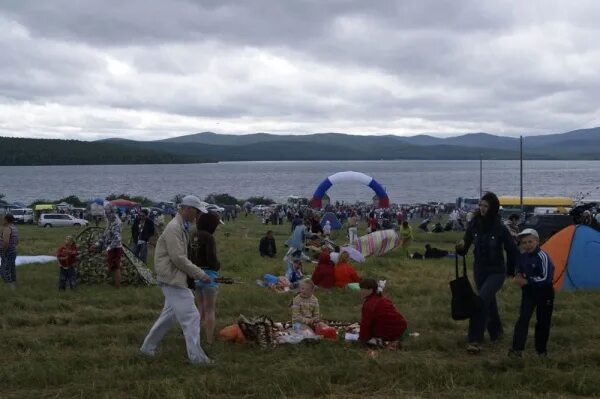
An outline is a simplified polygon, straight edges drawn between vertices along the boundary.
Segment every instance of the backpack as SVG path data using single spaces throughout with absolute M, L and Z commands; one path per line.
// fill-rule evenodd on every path
M 481 301 L 480 296 L 476 295 L 467 276 L 466 259 L 462 256 L 463 264 L 463 275 L 459 277 L 458 266 L 458 259 L 459 255 L 457 254 L 455 261 L 455 267 L 456 279 L 449 283 L 451 291 L 451 315 L 453 320 L 463 320 L 468 319 L 477 311 L 481 308 Z
M 263 348 L 271 347 L 275 346 L 276 341 L 273 326 L 273 321 L 267 316 L 263 315 L 249 319 L 242 315 L 241 314 L 238 320 L 238 324 L 245 337 L 246 341 L 257 344 Z

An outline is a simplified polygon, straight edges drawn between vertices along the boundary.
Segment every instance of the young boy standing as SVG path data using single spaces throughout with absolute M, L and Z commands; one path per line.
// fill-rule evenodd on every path
M 516 275 L 513 279 L 514 283 L 522 288 L 522 295 L 519 318 L 515 324 L 512 347 L 508 355 L 521 357 L 524 350 L 528 332 L 528 325 L 534 310 L 536 310 L 535 343 L 536 352 L 540 356 L 546 356 L 554 301 L 553 278 L 554 267 L 549 257 L 539 246 L 539 237 L 537 231 L 533 229 L 526 229 L 518 234 L 521 250 L 516 266 Z
M 66 236 L 64 243 L 58 250 L 57 257 L 60 265 L 59 282 L 59 290 L 66 290 L 67 282 L 72 290 L 76 285 L 76 264 L 78 260 L 78 254 L 77 247 L 72 237 L 73 236 Z

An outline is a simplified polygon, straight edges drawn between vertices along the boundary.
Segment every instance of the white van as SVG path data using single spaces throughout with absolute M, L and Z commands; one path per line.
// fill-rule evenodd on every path
M 32 224 L 34 220 L 34 216 L 33 209 L 27 208 L 19 208 L 17 209 L 12 209 L 10 212 L 14 217 L 16 223 L 31 224 Z

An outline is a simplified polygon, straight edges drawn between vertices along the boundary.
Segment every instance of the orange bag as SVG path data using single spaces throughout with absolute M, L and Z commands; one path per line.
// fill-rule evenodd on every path
M 243 333 L 238 324 L 234 324 L 223 328 L 219 333 L 219 338 L 227 342 L 241 343 L 245 343 L 245 338 Z

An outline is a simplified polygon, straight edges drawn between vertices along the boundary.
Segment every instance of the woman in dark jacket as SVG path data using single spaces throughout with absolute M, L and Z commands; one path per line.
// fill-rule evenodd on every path
M 196 234 L 190 239 L 190 247 L 188 252 L 190 260 L 196 265 L 204 270 L 213 280 L 209 283 L 203 283 L 196 280 L 195 289 L 196 303 L 201 316 L 207 344 L 212 344 L 214 340 L 214 333 L 216 321 L 215 314 L 218 285 L 214 281 L 220 268 L 220 264 L 217 258 L 216 249 L 216 243 L 213 235 L 220 222 L 219 216 L 215 213 L 209 212 L 210 213 L 200 215 L 197 221 L 197 229 Z
M 497 305 L 496 294 L 503 285 L 506 275 L 514 275 L 514 265 L 519 253 L 518 249 L 511 235 L 500 219 L 499 212 L 499 201 L 495 193 L 487 192 L 480 200 L 479 208 L 468 226 L 463 239 L 456 247 L 457 253 L 464 256 L 472 244 L 474 248 L 474 260 L 473 273 L 475 282 L 481 301 L 481 307 L 470 319 L 469 326 L 467 351 L 471 353 L 479 353 L 486 328 L 492 341 L 500 339 L 504 333 Z M 504 251 L 507 257 L 505 262 Z

